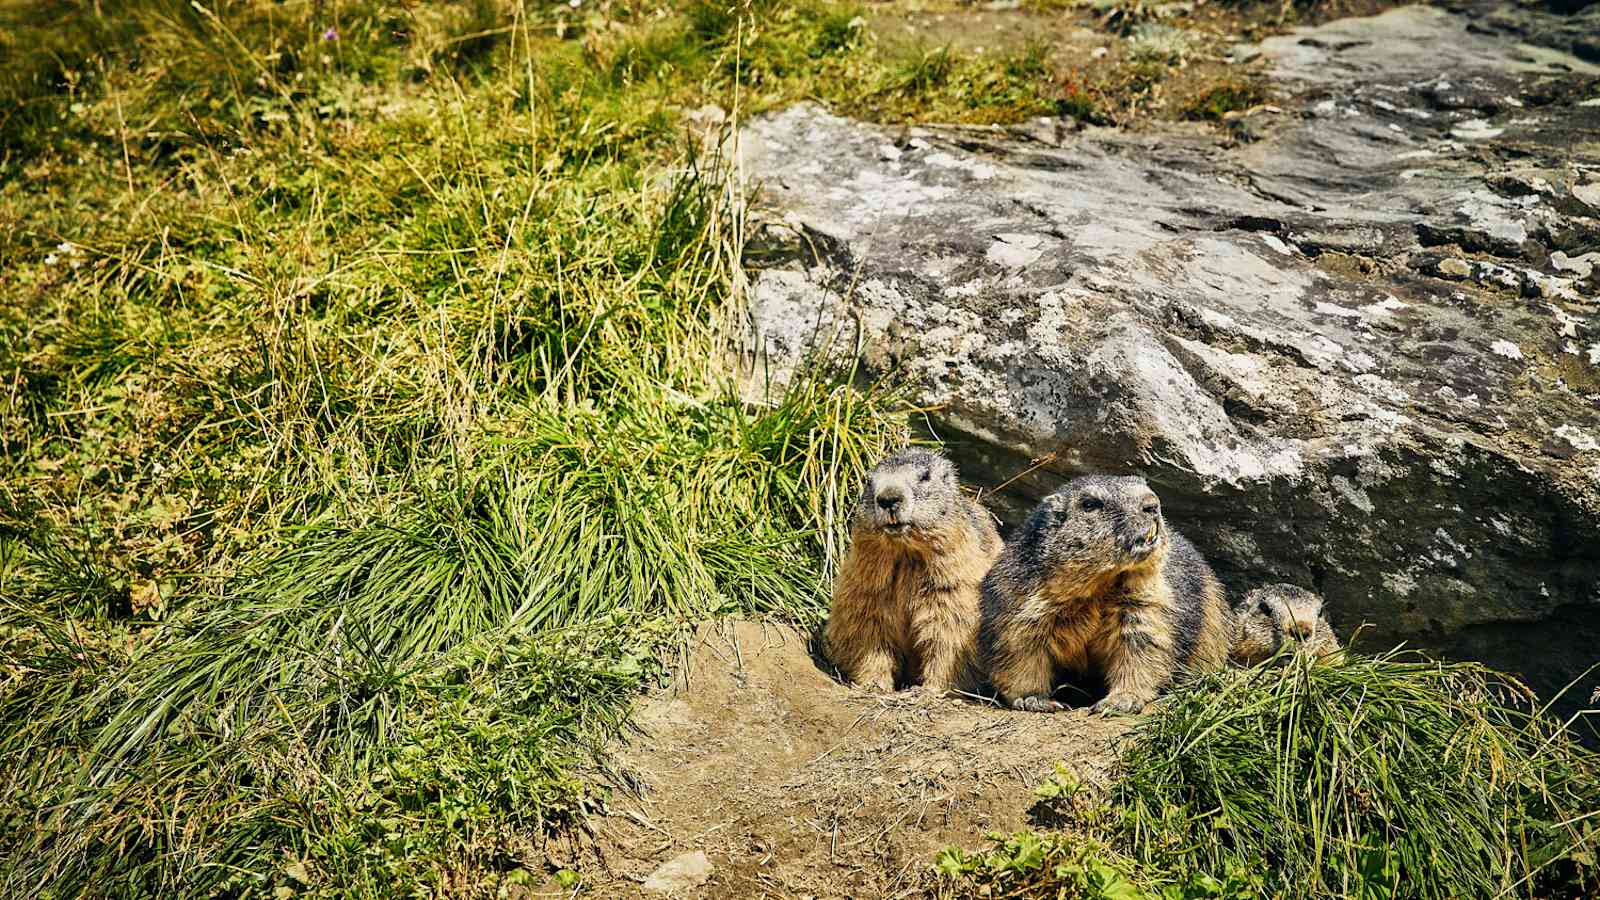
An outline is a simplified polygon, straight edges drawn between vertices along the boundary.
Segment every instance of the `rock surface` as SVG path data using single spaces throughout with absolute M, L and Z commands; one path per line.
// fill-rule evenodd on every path
M 802 105 L 750 123 L 742 137 L 745 166 L 758 183 L 765 224 L 752 246 L 750 390 L 782 381 L 807 359 L 857 357 L 867 375 L 903 383 L 917 402 L 939 406 L 929 424 L 954 446 L 970 483 L 989 488 L 1016 477 L 990 504 L 1009 520 L 1068 475 L 1091 470 L 1143 472 L 1234 589 L 1281 579 L 1321 590 L 1342 637 L 1369 622 L 1358 647 L 1381 650 L 1402 641 L 1519 671 L 1549 692 L 1600 658 L 1600 132 L 1600 69 L 1560 39 L 1573 19 L 1525 9 L 1497 18 L 1409 6 L 1372 18 L 1342 20 L 1265 41 L 1278 97 L 1249 115 L 1243 144 L 1197 124 L 1128 132 L 1041 121 L 1013 129 L 875 128 Z

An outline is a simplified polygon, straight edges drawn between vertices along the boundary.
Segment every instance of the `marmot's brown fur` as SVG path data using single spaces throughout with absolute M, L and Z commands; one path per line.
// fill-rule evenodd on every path
M 1293 642 L 1321 657 L 1337 653 L 1342 649 L 1325 614 L 1323 599 L 1315 593 L 1291 584 L 1278 583 L 1251 590 L 1233 610 L 1234 624 L 1232 658 L 1242 665 L 1254 665 L 1273 657 L 1287 642 Z
M 971 691 L 977 688 L 978 585 L 1002 547 L 992 519 L 979 505 L 961 494 L 952 462 L 929 450 L 911 449 L 889 456 L 869 472 L 854 516 L 851 545 L 837 572 L 831 611 L 824 635 L 827 654 L 849 682 L 880 690 L 919 684 L 931 689 Z
M 990 680 L 1002 699 L 1017 709 L 1046 711 L 1064 708 L 1053 696 L 1058 671 L 1102 676 L 1109 693 L 1093 707 L 1096 712 L 1141 711 L 1180 671 L 1216 668 L 1227 662 L 1230 638 L 1229 611 L 1221 584 L 1196 548 L 1164 523 L 1158 499 L 1141 477 L 1086 476 L 1075 479 L 1037 505 L 982 583 L 982 644 Z

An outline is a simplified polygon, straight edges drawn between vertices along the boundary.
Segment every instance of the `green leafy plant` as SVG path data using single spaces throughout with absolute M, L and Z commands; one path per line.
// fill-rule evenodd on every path
M 970 854 L 955 847 L 941 851 L 935 863 L 938 896 L 954 897 L 981 896 L 997 898 L 1055 898 L 1059 900 L 1240 900 L 1261 895 L 1261 879 L 1241 869 L 1231 869 L 1223 879 L 1192 871 L 1180 877 L 1145 868 L 1101 839 L 1084 834 L 1024 831 L 1008 835 L 989 834 L 990 848 Z

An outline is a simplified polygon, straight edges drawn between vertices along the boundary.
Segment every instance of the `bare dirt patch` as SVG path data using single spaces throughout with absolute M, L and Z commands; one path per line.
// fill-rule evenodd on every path
M 673 682 L 640 702 L 635 718 L 640 731 L 616 752 L 622 767 L 641 787 L 638 797 L 616 799 L 594 829 L 596 856 L 583 875 L 599 896 L 647 896 L 641 885 L 661 864 L 692 851 L 704 851 L 714 867 L 710 879 L 677 895 L 704 897 L 811 896 L 903 896 L 921 891 L 937 850 L 948 845 L 981 845 L 984 831 L 1015 829 L 1027 824 L 1033 791 L 1062 761 L 1090 784 L 1102 783 L 1129 721 L 1092 718 L 1084 710 L 1054 715 L 1026 714 L 915 691 L 876 696 L 843 686 L 818 666 L 805 636 L 788 627 L 745 622 L 705 624 Z

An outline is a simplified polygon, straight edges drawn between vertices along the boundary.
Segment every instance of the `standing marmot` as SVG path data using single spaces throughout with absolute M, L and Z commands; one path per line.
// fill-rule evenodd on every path
M 1229 656 L 1229 612 L 1221 584 L 1194 546 L 1164 524 L 1158 498 L 1140 477 L 1087 476 L 1075 479 L 1037 505 L 982 583 L 982 643 L 991 681 L 1002 699 L 1018 709 L 1038 711 L 1060 710 L 1064 705 L 1052 698 L 1057 670 L 1101 674 L 1109 691 L 1094 707 L 1095 712 L 1140 711 L 1170 682 L 1180 667 L 1196 670 L 1222 666 Z
M 938 691 L 975 689 L 979 583 L 1002 547 L 990 515 L 959 492 L 954 464 L 935 452 L 910 448 L 896 453 L 876 465 L 868 474 L 852 524 L 852 544 L 839 569 L 825 640 L 828 655 L 850 682 L 882 690 L 918 683 Z
M 1319 595 L 1294 585 L 1278 583 L 1251 590 L 1234 609 L 1234 633 L 1231 654 L 1234 660 L 1244 665 L 1255 665 L 1275 655 L 1286 641 L 1294 641 L 1321 657 L 1339 652 L 1341 647 L 1323 610 L 1323 600 Z

